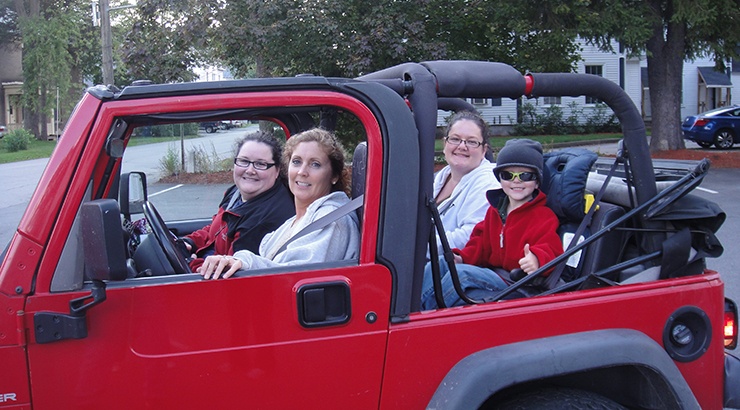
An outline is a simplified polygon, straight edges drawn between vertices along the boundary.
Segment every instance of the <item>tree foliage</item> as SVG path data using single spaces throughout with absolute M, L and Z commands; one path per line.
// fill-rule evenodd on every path
M 651 149 L 655 151 L 685 148 L 680 128 L 680 114 L 683 67 L 684 60 L 693 60 L 699 57 L 713 56 L 718 70 L 723 71 L 728 57 L 737 57 L 735 50 L 740 41 L 740 0 L 649 0 L 645 1 L 625 0 L 614 2 L 601 0 L 591 2 L 588 6 L 588 13 L 579 29 L 579 33 L 605 49 L 610 49 L 610 40 L 615 39 L 633 55 L 646 54 L 650 89 L 652 124 Z
M 145 79 L 160 83 L 191 81 L 196 78 L 192 69 L 202 62 L 208 39 L 206 35 L 208 27 L 212 24 L 211 2 L 203 2 L 195 0 L 143 0 L 138 2 L 138 14 L 125 38 L 121 51 L 128 70 L 127 76 L 133 79 Z
M 54 119 L 53 114 L 57 104 L 55 96 L 59 91 L 59 109 L 68 113 L 78 98 L 82 74 L 79 67 L 91 44 L 87 39 L 83 28 L 84 14 L 83 10 L 88 11 L 90 7 L 81 1 L 67 1 L 15 0 L 13 4 L 14 8 L 15 26 L 23 45 L 23 96 L 24 106 L 31 112 L 25 125 L 40 139 L 49 133 L 46 127 L 49 118 Z
M 557 1 L 537 1 L 527 0 L 514 2 L 455 0 L 434 0 L 430 5 L 430 25 L 435 27 L 435 35 L 447 45 L 450 58 L 495 61 L 506 63 L 523 72 L 553 72 L 572 71 L 580 57 L 574 27 L 577 23 L 578 8 L 569 6 L 567 2 Z
M 240 76 L 290 75 L 300 73 L 327 75 L 355 76 L 405 62 L 451 58 L 460 59 L 475 59 L 506 62 L 523 71 L 554 71 L 571 70 L 578 57 L 574 29 L 565 27 L 573 11 L 555 2 L 546 5 L 534 1 L 509 3 L 462 0 L 425 0 L 360 2 L 355 0 L 276 0 L 268 2 L 255 1 L 229 2 L 217 10 L 214 16 L 220 23 L 212 34 L 215 54 Z

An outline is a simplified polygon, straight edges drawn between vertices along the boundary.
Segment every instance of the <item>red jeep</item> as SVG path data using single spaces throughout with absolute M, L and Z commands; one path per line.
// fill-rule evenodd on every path
M 199 83 L 89 88 L 73 113 L 0 265 L 0 408 L 122 408 L 510 408 L 581 408 L 714 409 L 740 406 L 740 361 L 724 350 L 737 344 L 737 308 L 724 295 L 719 273 L 705 269 L 704 260 L 723 251 L 714 234 L 725 218 L 716 205 L 689 193 L 707 173 L 707 162 L 657 182 L 640 114 L 620 87 L 600 77 L 580 74 L 532 74 L 524 76 L 505 64 L 465 60 L 404 64 L 354 79 L 307 76 Z M 465 98 L 508 98 L 582 95 L 598 98 L 612 108 L 624 128 L 623 149 L 615 160 L 576 173 L 569 164 L 586 154 L 576 151 L 551 154 L 550 193 L 558 205 L 582 210 L 585 189 L 595 196 L 595 205 L 571 222 L 583 241 L 552 262 L 498 294 L 462 295 L 469 306 L 420 311 L 421 281 L 437 217 L 431 194 L 438 109 L 470 108 Z M 172 239 L 207 225 L 229 180 L 214 186 L 166 179 L 172 167 L 191 168 L 196 156 L 230 155 L 236 130 L 162 144 L 135 146 L 137 127 L 170 127 L 171 135 L 183 136 L 205 121 L 259 121 L 290 135 L 318 125 L 335 131 L 354 152 L 352 196 L 363 196 L 359 259 L 270 269 L 224 280 L 206 280 L 190 271 Z M 542 271 L 558 272 L 559 280 L 538 281 Z M 580 251 L 575 271 L 560 268 Z M 130 226 L 145 219 L 148 229 L 135 233 Z M 210 137 L 204 150 L 187 145 Z M 139 243 L 135 250 L 127 245 L 133 234 Z M 511 298 L 516 291 L 529 297 Z

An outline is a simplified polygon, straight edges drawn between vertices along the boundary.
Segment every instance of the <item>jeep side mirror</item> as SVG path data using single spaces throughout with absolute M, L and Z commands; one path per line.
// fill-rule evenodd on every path
M 122 174 L 121 179 L 119 197 L 121 212 L 127 220 L 131 220 L 130 215 L 133 214 L 143 213 L 144 203 L 148 200 L 147 191 L 146 174 L 142 172 L 132 172 Z

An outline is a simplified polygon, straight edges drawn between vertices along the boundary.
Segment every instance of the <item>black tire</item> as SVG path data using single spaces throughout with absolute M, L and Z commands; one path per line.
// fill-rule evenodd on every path
M 206 132 L 209 133 L 214 133 L 216 132 L 216 128 L 212 126 L 207 126 L 205 129 Z
M 518 395 L 501 403 L 494 404 L 494 409 L 509 410 L 535 410 L 578 409 L 603 410 L 627 410 L 625 407 L 601 395 L 591 392 L 582 390 L 567 388 L 547 388 Z
M 714 141 L 714 145 L 719 149 L 731 149 L 734 144 L 734 140 L 735 136 L 732 130 L 728 129 L 720 129 L 715 135 Z
M 696 142 L 700 147 L 705 148 L 710 148 L 713 144 L 714 143 L 701 141 L 696 141 Z

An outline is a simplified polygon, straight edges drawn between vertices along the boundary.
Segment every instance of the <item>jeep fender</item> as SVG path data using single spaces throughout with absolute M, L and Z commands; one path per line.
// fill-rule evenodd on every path
M 643 333 L 629 329 L 607 329 L 557 336 L 499 346 L 473 353 L 460 361 L 448 372 L 429 403 L 428 409 L 465 409 L 478 408 L 493 394 L 514 385 L 588 370 L 621 366 L 639 367 L 650 370 L 664 382 L 675 403 L 681 408 L 700 408 L 684 378 L 663 348 Z M 671 397 L 663 397 L 664 400 L 671 400 Z

